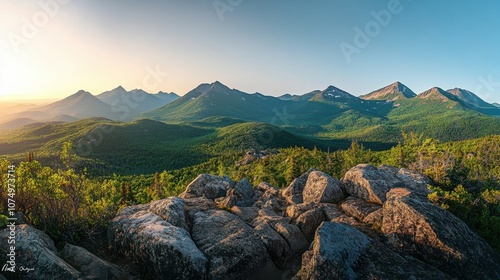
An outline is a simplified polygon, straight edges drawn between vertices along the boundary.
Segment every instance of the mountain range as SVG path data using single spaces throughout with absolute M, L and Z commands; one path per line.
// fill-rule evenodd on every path
M 86 91 L 81 90 L 63 99 L 44 106 L 32 106 L 28 109 L 23 111 L 17 111 L 6 116 L 9 120 L 0 123 L 0 128 L 5 129 L 10 129 L 37 122 L 52 122 L 56 121 L 69 122 L 87 118 L 102 117 L 113 120 L 128 121 L 132 120 L 143 113 L 160 107 L 179 98 L 178 94 L 172 93 L 159 92 L 156 94 L 151 94 L 139 89 L 128 91 L 120 86 L 112 90 L 107 91 L 95 96 Z
M 331 85 L 323 90 L 314 90 L 301 95 L 286 94 L 279 97 L 267 96 L 260 93 L 247 93 L 236 89 L 232 89 L 217 81 L 202 84 L 181 97 L 173 93 L 160 92 L 156 94 L 151 94 L 139 89 L 128 91 L 121 86 L 96 96 L 82 90 L 68 97 L 53 103 L 11 115 L 10 119 L 2 124 L 2 128 L 9 129 L 35 122 L 70 122 L 84 118 L 99 117 L 126 122 L 136 119 L 149 119 L 169 123 L 194 122 L 213 117 L 252 122 L 261 122 L 278 126 L 298 135 L 327 139 L 356 139 L 380 142 L 396 142 L 402 131 L 413 131 L 443 140 L 458 140 L 500 132 L 500 105 L 489 104 L 473 93 L 464 89 L 455 88 L 446 91 L 438 87 L 434 87 L 417 95 L 410 88 L 399 82 L 393 83 L 385 87 L 357 97 L 344 90 Z

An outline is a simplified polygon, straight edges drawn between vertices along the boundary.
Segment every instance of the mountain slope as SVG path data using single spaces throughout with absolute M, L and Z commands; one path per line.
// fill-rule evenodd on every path
M 97 117 L 103 117 L 113 119 L 118 119 L 119 114 L 113 111 L 110 105 L 100 100 L 88 92 L 81 90 L 76 93 L 56 102 L 50 104 L 36 109 L 22 112 L 14 115 L 14 118 L 30 118 L 36 121 L 47 121 L 60 115 L 64 115 L 78 119 Z
M 135 89 L 127 92 L 123 87 L 120 86 L 112 90 L 104 92 L 96 96 L 98 99 L 111 105 L 114 111 L 118 111 L 122 113 L 121 120 L 131 120 L 143 113 L 159 108 L 175 100 L 178 96 L 174 94 L 169 94 L 160 92 L 157 94 L 151 94 L 139 89 Z
M 275 114 L 274 111 L 278 110 L 290 102 L 284 101 L 277 98 L 256 93 L 252 94 L 245 93 L 235 89 L 230 89 L 219 82 L 215 82 L 211 84 L 202 84 L 177 100 L 160 108 L 144 114 L 142 117 L 171 122 L 174 121 L 194 121 L 209 117 L 215 117 L 220 116 L 251 121 L 263 121 L 270 122 Z
M 359 97 L 366 100 L 396 100 L 400 98 L 412 98 L 416 96 L 416 95 L 413 91 L 403 84 L 399 82 L 396 82 L 377 90 L 365 95 Z
M 488 103 L 483 100 L 475 94 L 467 90 L 458 88 L 454 88 L 447 91 L 448 92 L 455 96 L 466 105 L 470 108 L 485 114 L 490 115 L 496 116 L 500 116 L 500 110 L 498 107 Z

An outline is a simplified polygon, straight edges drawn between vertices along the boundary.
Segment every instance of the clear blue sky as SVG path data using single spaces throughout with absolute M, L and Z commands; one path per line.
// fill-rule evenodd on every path
M 363 1 L 243 0 L 157 0 L 153 1 L 123 0 L 107 0 L 65 1 L 33 37 L 19 43 L 16 39 L 18 51 L 12 46 L 13 34 L 22 37 L 23 17 L 33 22 L 33 17 L 43 10 L 38 1 L 0 0 L 2 15 L 0 22 L 2 61 L 0 83 L 0 97 L 64 97 L 83 88 L 95 94 L 122 85 L 127 89 L 141 87 L 151 91 L 172 91 L 183 94 L 203 82 L 221 81 L 229 86 L 245 91 L 276 95 L 287 93 L 300 94 L 316 89 L 322 89 L 331 84 L 357 95 L 363 94 L 398 80 L 404 83 L 418 93 L 436 85 L 446 89 L 456 87 L 465 88 L 475 92 L 489 102 L 500 102 L 500 31 L 500 2 L 492 0 L 477 2 L 470 1 L 392 0 Z M 370 43 L 355 44 L 356 28 L 370 32 Z M 358 49 L 347 60 L 341 48 L 342 42 Z M 391 20 L 375 24 L 376 20 L 373 13 L 391 14 Z M 162 72 L 159 79 L 144 81 L 154 68 Z M 214 3 L 227 3 L 219 5 L 219 13 Z

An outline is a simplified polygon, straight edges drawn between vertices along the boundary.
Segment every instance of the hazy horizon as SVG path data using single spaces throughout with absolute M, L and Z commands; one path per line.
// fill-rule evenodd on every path
M 489 1 L 479 4 L 471 3 L 396 0 L 364 1 L 317 1 L 314 5 L 298 1 L 157 1 L 89 1 L 49 0 L 25 2 L 0 0 L 0 6 L 6 14 L 0 20 L 1 35 L 0 100 L 62 99 L 82 89 L 96 95 L 121 85 L 128 90 L 140 88 L 150 92 L 166 91 L 183 95 L 200 84 L 218 80 L 230 87 L 251 93 L 258 92 L 268 95 L 301 94 L 333 85 L 358 96 L 385 86 L 399 80 L 418 94 L 436 85 L 446 90 L 456 87 L 470 90 L 488 102 L 500 102 L 500 72 L 497 47 L 500 37 L 496 29 L 500 22 L 496 15 L 500 3 Z

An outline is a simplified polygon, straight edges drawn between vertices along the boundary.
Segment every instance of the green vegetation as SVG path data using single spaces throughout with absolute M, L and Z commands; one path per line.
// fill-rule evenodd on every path
M 16 170 L 17 186 L 16 200 L 18 208 L 33 225 L 44 230 L 57 240 L 69 240 L 76 242 L 104 232 L 107 223 L 115 214 L 118 209 L 127 205 L 146 203 L 152 200 L 180 194 L 189 182 L 201 173 L 228 175 L 235 181 L 247 177 L 254 185 L 264 180 L 278 187 L 285 187 L 295 178 L 311 168 L 318 168 L 340 179 L 348 169 L 360 163 L 385 164 L 412 169 L 424 173 L 433 180 L 432 192 L 429 196 L 430 201 L 455 214 L 489 242 L 496 250 L 500 250 L 500 142 L 500 136 L 490 136 L 466 141 L 442 143 L 433 139 L 412 133 L 403 135 L 402 141 L 390 150 L 375 152 L 365 148 L 362 144 L 355 142 L 347 149 L 328 152 L 315 148 L 293 147 L 281 148 L 269 157 L 254 160 L 251 164 L 243 165 L 234 164 L 242 158 L 241 147 L 234 147 L 230 140 L 224 148 L 228 151 L 212 157 L 201 163 L 178 169 L 140 175 L 91 176 L 84 169 L 78 172 L 74 169 L 76 157 L 70 142 L 64 142 L 60 157 L 60 167 L 47 167 L 30 157 L 19 163 Z M 1 179 L 1 199 L 6 200 L 6 176 Z M 3 159 L 0 163 L 0 172 L 5 175 L 10 162 Z M 247 130 L 261 127 L 238 123 L 236 129 Z M 5 214 L 6 209 L 3 204 L 0 212 Z M 242 139 L 235 139 L 235 144 Z M 213 147 L 209 142 L 206 147 Z M 224 129 L 220 134 L 224 137 Z

